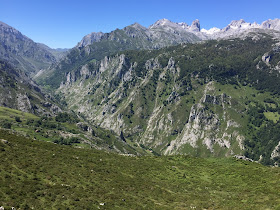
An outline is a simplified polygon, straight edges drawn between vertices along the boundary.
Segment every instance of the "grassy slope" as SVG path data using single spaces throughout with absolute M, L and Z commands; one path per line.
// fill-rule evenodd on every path
M 57 141 L 62 138 L 67 139 L 74 137 L 79 139 L 79 143 L 72 143 L 70 144 L 76 147 L 88 148 L 92 147 L 105 149 L 114 152 L 118 151 L 122 153 L 141 154 L 144 152 L 141 148 L 136 148 L 138 152 L 133 148 L 124 142 L 117 136 L 109 131 L 102 129 L 98 127 L 93 127 L 94 135 L 89 131 L 85 131 L 82 127 L 77 126 L 76 122 L 58 122 L 55 117 L 39 117 L 35 115 L 17 110 L 4 107 L 0 107 L 0 127 L 5 128 L 4 123 L 11 123 L 11 129 L 16 132 L 20 134 L 28 137 L 34 139 L 53 142 Z M 16 122 L 16 118 L 20 118 L 20 122 Z M 81 124 L 86 125 L 84 122 Z
M 68 207 L 72 209 L 93 209 L 97 208 L 114 209 L 140 209 L 144 208 L 151 209 L 188 209 L 192 208 L 203 209 L 275 209 L 280 208 L 280 168 L 271 168 L 255 163 L 232 159 L 204 159 L 185 156 L 153 157 L 127 157 L 101 151 L 72 148 L 68 146 L 61 146 L 46 142 L 34 141 L 8 133 L 0 129 L 0 139 L 6 139 L 8 143 L 0 142 L 0 204 L 7 208 L 13 206 L 17 208 L 27 208 L 64 209 Z M 105 202 L 104 206 L 100 205 Z
M 18 110 L 12 109 L 5 107 L 0 107 L 0 127 L 5 122 L 11 123 L 12 125 L 11 129 L 15 131 L 39 140 L 45 140 L 50 141 L 60 137 L 60 135 L 58 135 L 59 131 L 71 134 L 71 131 L 78 134 L 82 133 L 77 127 L 74 123 L 62 123 L 56 122 L 54 118 L 49 118 L 50 120 L 50 124 L 53 124 L 58 127 L 52 128 L 54 127 L 50 128 L 41 126 L 34 124 L 28 124 L 28 121 L 32 120 L 33 121 L 37 121 L 41 119 L 41 118 L 37 116 L 30 113 L 23 112 Z M 20 118 L 20 123 L 15 120 L 16 116 Z M 49 135 L 46 134 L 49 133 Z M 57 128 L 60 127 L 59 129 Z

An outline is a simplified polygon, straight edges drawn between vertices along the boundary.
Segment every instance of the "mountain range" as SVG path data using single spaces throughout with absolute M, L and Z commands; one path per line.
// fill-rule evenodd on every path
M 271 30 L 280 31 L 280 20 L 278 19 L 271 20 L 271 19 L 265 21 L 261 24 L 245 22 L 243 19 L 239 20 L 234 20 L 224 28 L 220 29 L 216 27 L 211 28 L 208 30 L 200 27 L 200 22 L 197 18 L 191 25 L 183 22 L 177 23 L 171 21 L 167 19 L 162 19 L 157 21 L 153 24 L 147 28 L 136 23 L 123 29 L 125 31 L 130 28 L 140 31 L 149 39 L 154 40 L 159 39 L 156 41 L 161 43 L 159 46 L 166 46 L 170 45 L 170 41 L 177 42 L 194 42 L 198 40 L 203 40 L 224 38 L 228 37 L 239 36 L 244 32 L 254 31 L 258 30 L 267 30 L 265 31 Z M 84 47 L 100 41 L 106 37 L 105 33 L 99 32 L 94 32 L 87 35 L 78 43 L 77 47 Z M 164 41 L 161 38 L 168 34 L 169 44 L 168 42 L 162 43 Z M 132 36 L 138 36 L 132 32 L 131 33 Z M 173 33 L 174 37 L 170 37 Z M 179 37 L 176 40 L 175 36 Z M 191 32 L 192 36 L 189 34 Z
M 95 32 L 87 35 L 73 48 L 69 52 L 65 58 L 57 64 L 52 66 L 47 70 L 35 76 L 37 81 L 43 84 L 47 84 L 58 88 L 66 73 L 87 63 L 93 59 L 100 60 L 108 55 L 112 55 L 118 52 L 126 50 L 158 49 L 183 43 L 195 43 L 208 40 L 219 39 L 241 38 L 245 38 L 251 33 L 263 33 L 268 34 L 278 39 L 280 38 L 280 31 L 279 27 L 280 23 L 279 19 L 264 21 L 261 25 L 254 23 L 247 23 L 243 20 L 233 21 L 223 29 L 213 28 L 208 30 L 200 29 L 200 24 L 199 20 L 195 20 L 190 26 L 185 23 L 175 23 L 166 19 L 162 19 L 157 21 L 147 28 L 137 23 L 135 23 L 122 29 L 117 29 L 109 33 Z
M 177 23 L 171 21 L 167 19 L 162 19 L 157 21 L 153 24 L 147 28 L 137 23 L 134 24 L 123 29 L 126 31 L 129 29 L 134 28 L 134 30 L 142 31 L 141 35 L 145 34 L 146 37 L 152 40 L 155 39 L 159 39 L 167 33 L 169 35 L 173 33 L 179 36 L 182 42 L 193 42 L 197 41 L 197 37 L 202 40 L 214 39 L 221 38 L 230 37 L 235 35 L 237 36 L 241 34 L 242 32 L 259 29 L 280 31 L 280 20 L 278 19 L 264 21 L 262 24 L 252 23 L 245 22 L 243 19 L 233 21 L 223 29 L 220 29 L 216 27 L 211 28 L 208 30 L 200 27 L 200 22 L 198 19 L 194 21 L 189 25 L 183 22 Z M 105 33 L 99 32 L 94 32 L 87 35 L 78 43 L 77 47 L 84 47 L 100 41 L 106 37 Z M 191 35 L 187 33 L 195 35 L 192 39 L 185 37 Z M 127 32 L 134 36 L 138 35 L 132 32 Z M 174 37 L 173 39 L 169 37 L 170 41 L 174 41 Z
M 0 24 L 1 58 L 6 63 L 2 71 L 9 75 L 10 69 L 25 75 L 24 80 L 30 87 L 46 91 L 56 99 L 50 102 L 50 98 L 41 98 L 52 104 L 57 103 L 63 110 L 75 113 L 82 120 L 84 125 L 88 126 L 87 130 L 95 135 L 94 129 L 103 130 L 98 138 L 111 138 L 103 135 L 104 132 L 114 136 L 119 145 L 125 145 L 133 151 L 162 155 L 179 154 L 188 154 L 201 157 L 242 155 L 265 164 L 275 165 L 279 164 L 280 147 L 278 130 L 280 113 L 278 108 L 280 104 L 279 94 L 280 46 L 280 19 L 264 21 L 262 24 L 248 23 L 243 20 L 233 21 L 223 29 L 214 28 L 207 30 L 201 29 L 199 20 L 195 20 L 191 25 L 184 23 L 175 23 L 162 18 L 147 28 L 135 23 L 122 29 L 117 29 L 109 33 L 96 32 L 86 35 L 76 46 L 69 50 L 53 50 L 42 44 L 35 43 L 15 29 L 3 23 Z M 19 88 L 7 89 L 10 85 L 3 78 L 3 84 L 0 90 L 3 98 L 2 105 L 41 115 L 33 109 L 22 109 L 7 102 L 20 96 L 15 94 Z M 13 84 L 19 84 L 20 76 L 14 77 Z M 120 146 L 110 145 L 112 150 L 120 151 Z M 45 104 L 37 101 L 37 106 Z

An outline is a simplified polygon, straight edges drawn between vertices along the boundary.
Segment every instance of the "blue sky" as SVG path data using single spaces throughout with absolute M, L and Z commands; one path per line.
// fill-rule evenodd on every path
M 280 18 L 280 0 L 271 0 L 268 2 L 261 0 L 194 0 L 190 1 L 176 0 L 136 0 L 97 0 L 16 0 L 0 0 L 0 5 L 1 9 L 0 16 L 0 21 L 4 22 L 20 31 L 25 35 L 37 42 L 43 43 L 53 48 L 70 48 L 74 46 L 87 34 L 91 32 L 109 32 L 118 28 L 122 28 L 133 23 L 137 22 L 147 27 L 159 19 L 166 18 L 174 22 L 185 22 L 189 25 L 195 19 L 200 19 L 201 27 L 208 29 L 215 26 L 221 28 L 225 27 L 232 20 L 243 19 L 248 22 L 255 22 L 260 23 L 265 20 L 269 19 Z

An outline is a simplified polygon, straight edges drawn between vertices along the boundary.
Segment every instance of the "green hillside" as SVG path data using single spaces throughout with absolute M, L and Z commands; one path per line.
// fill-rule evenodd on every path
M 57 144 L 70 145 L 74 147 L 102 149 L 113 152 L 128 154 L 141 154 L 145 153 L 141 147 L 137 148 L 134 148 L 129 145 L 119 136 L 109 131 L 96 126 L 89 126 L 84 120 L 79 118 L 74 113 L 61 112 L 54 117 L 46 116 L 36 116 L 36 115 L 5 107 L 0 107 L 0 129 L 3 128 L 11 130 L 16 133 L 20 134 L 32 139 L 57 143 Z
M 40 141 L 35 141 L 0 130 L 0 199 L 0 205 L 8 209 L 12 207 L 23 209 L 133 209 L 270 209 L 280 209 L 280 172 L 279 168 L 266 167 L 259 164 L 231 158 L 223 159 L 205 159 L 186 156 L 144 157 L 130 157 L 118 155 L 101 151 L 73 148 Z

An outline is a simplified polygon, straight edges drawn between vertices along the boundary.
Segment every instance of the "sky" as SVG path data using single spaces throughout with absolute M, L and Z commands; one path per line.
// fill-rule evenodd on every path
M 72 48 L 86 35 L 92 32 L 109 32 L 118 28 L 120 29 L 136 22 L 146 27 L 163 18 L 166 18 L 174 22 L 184 22 L 190 25 L 194 19 L 200 19 L 201 28 L 208 29 L 214 27 L 223 28 L 233 20 L 243 19 L 248 22 L 255 22 L 260 23 L 268 19 L 280 18 L 280 0 L 271 0 L 268 2 L 262 0 L 166 0 L 87 0 L 0 0 L 0 21 L 1 21 L 15 28 L 36 42 L 44 43 L 52 48 Z

